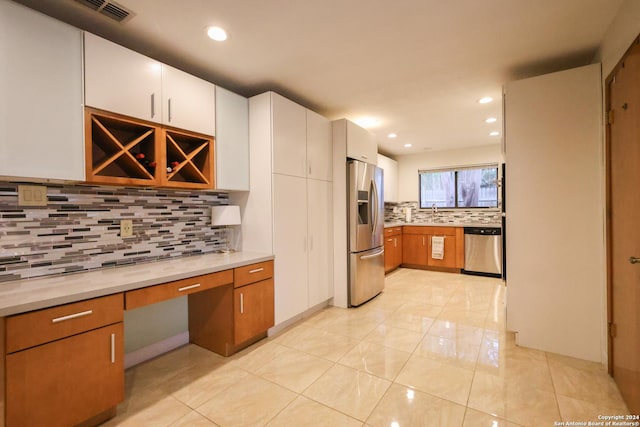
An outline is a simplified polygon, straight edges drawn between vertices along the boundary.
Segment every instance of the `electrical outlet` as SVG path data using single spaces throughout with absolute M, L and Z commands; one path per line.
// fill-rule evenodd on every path
M 120 236 L 123 238 L 132 237 L 133 235 L 133 227 L 132 220 L 128 219 L 124 219 L 120 221 Z
M 29 185 L 18 185 L 18 206 L 47 206 L 47 186 Z

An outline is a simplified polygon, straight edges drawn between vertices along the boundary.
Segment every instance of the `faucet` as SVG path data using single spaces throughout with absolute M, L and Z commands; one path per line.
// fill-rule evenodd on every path
M 437 211 L 438 213 L 437 205 L 434 203 L 431 208 L 431 221 L 434 223 L 437 217 Z

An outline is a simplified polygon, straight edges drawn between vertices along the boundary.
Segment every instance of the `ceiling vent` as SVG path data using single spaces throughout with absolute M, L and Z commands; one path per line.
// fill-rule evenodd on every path
M 104 0 L 75 0 L 76 2 L 84 5 L 103 15 L 108 17 L 118 22 L 123 22 L 134 15 L 131 11 L 112 1 Z

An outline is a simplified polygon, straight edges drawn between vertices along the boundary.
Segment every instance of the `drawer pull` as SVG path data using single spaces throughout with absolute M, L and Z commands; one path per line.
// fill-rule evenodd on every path
M 111 363 L 114 364 L 115 362 L 115 333 L 112 333 L 111 336 L 111 353 L 110 355 L 111 359 Z
M 202 284 L 198 283 L 196 284 L 195 284 L 179 288 L 178 291 L 180 292 L 196 288 L 200 287 L 201 285 Z
M 52 319 L 52 323 L 58 323 L 64 321 L 73 319 L 86 316 L 92 314 L 94 310 L 89 310 L 85 311 L 69 315 L 56 318 Z
M 264 268 L 261 267 L 261 268 L 254 269 L 249 271 L 250 274 L 257 273 L 265 270 L 264 269 Z

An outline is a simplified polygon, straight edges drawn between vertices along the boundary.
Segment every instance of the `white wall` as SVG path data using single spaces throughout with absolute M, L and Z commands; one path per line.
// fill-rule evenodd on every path
M 492 163 L 503 163 L 503 157 L 501 151 L 501 143 L 490 145 L 447 150 L 430 151 L 420 154 L 414 154 L 399 156 L 395 157 L 398 162 L 398 201 L 418 201 L 419 197 L 419 189 L 418 170 Z
M 602 62 L 603 79 L 607 77 L 632 43 L 635 38 L 640 34 L 640 2 L 637 0 L 626 0 L 620 7 L 617 14 L 605 35 L 601 43 L 596 56 L 596 62 Z
M 588 66 L 514 82 L 505 85 L 506 105 L 507 277 L 507 329 L 518 333 L 517 342 L 521 345 L 602 363 L 603 347 L 607 345 L 603 340 L 603 289 L 606 285 L 604 231 L 604 178 L 602 136 L 601 82 L 600 63 Z

